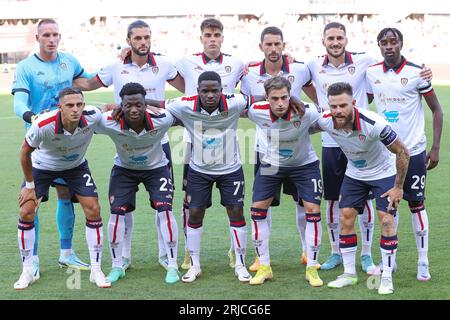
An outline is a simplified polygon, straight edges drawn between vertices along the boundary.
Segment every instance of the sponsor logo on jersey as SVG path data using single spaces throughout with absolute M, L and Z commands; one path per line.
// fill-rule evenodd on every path
M 121 73 L 122 74 L 128 74 L 130 73 L 126 70 L 122 70 Z
M 159 67 L 157 66 L 152 66 L 152 71 L 155 75 L 156 74 L 159 72 Z
M 401 78 L 401 84 L 404 86 L 406 86 L 408 82 L 408 78 Z
M 64 161 L 75 161 L 79 156 L 79 154 L 72 154 L 70 155 L 63 155 L 62 158 L 64 158 L 60 160 Z
M 363 168 L 367 166 L 367 164 L 366 160 L 362 159 L 360 160 L 351 160 L 351 161 L 356 168 Z
M 391 123 L 395 123 L 398 122 L 399 118 L 399 112 L 395 110 L 389 111 L 385 110 L 382 112 L 386 120 Z
M 227 73 L 231 73 L 232 68 L 230 67 L 232 66 L 227 66 L 229 65 L 225 66 L 225 70 Z
M 352 76 L 355 72 L 355 67 L 354 66 L 350 66 L 348 69 L 348 71 Z

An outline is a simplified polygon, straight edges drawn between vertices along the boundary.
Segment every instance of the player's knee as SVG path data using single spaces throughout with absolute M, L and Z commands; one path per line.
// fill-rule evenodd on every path
M 381 221 L 382 227 L 384 230 L 393 228 L 394 226 L 394 216 L 390 214 L 384 214 Z
M 31 208 L 26 206 L 22 206 L 19 210 L 19 216 L 21 220 L 26 221 L 34 221 L 35 214 L 35 210 Z
M 303 205 L 304 203 L 305 212 L 308 213 L 315 213 L 320 212 L 320 205 L 314 203 L 306 202 L 304 200 Z
M 341 230 L 343 227 L 346 231 L 346 229 L 351 229 L 353 226 L 353 220 L 354 214 L 353 209 L 349 208 L 344 208 L 340 210 L 339 221 L 341 226 Z
M 263 220 L 267 218 L 267 213 L 268 211 L 269 210 L 260 208 L 252 207 L 251 210 L 251 219 L 255 221 L 259 221 Z
M 158 213 L 165 212 L 163 213 L 171 212 L 172 210 L 172 203 L 161 202 L 157 202 L 155 205 L 156 209 L 158 212 Z
M 315 211 L 317 212 L 306 213 L 305 216 L 306 222 L 313 223 L 320 223 L 321 220 L 321 216 L 320 211 Z
M 203 220 L 204 214 L 203 215 L 204 209 L 202 208 L 190 208 L 189 215 L 188 223 L 194 225 L 202 224 Z
M 100 219 L 100 206 L 98 202 L 94 202 L 90 203 L 84 207 L 84 211 L 87 219 L 91 220 L 95 220 Z
M 425 210 L 425 203 L 422 201 L 408 201 L 408 205 L 410 209 L 411 213 L 416 213 Z
M 243 218 L 243 212 L 242 207 L 238 206 L 227 206 L 226 209 L 227 209 L 227 213 L 231 221 L 232 220 L 239 220 Z

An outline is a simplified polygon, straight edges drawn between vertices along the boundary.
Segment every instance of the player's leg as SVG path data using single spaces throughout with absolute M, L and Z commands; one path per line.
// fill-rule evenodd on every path
M 383 179 L 371 181 L 373 193 L 376 200 L 376 207 L 381 227 L 380 249 L 383 263 L 383 270 L 381 276 L 380 286 L 378 290 L 378 294 L 391 294 L 394 290 L 392 278 L 392 273 L 395 262 L 398 243 L 397 234 L 395 228 L 395 222 L 394 215 L 396 214 L 396 210 L 388 211 L 389 202 L 387 197 L 380 198 L 382 195 L 394 186 L 395 180 L 395 176 L 391 176 Z
M 122 260 L 123 264 L 122 266 L 124 270 L 126 270 L 131 267 L 131 262 L 132 256 L 131 258 L 132 242 L 132 233 L 134 225 L 134 211 L 129 211 L 131 212 L 127 212 L 124 216 L 124 223 L 125 227 L 124 232 L 124 236 L 122 250 Z
M 277 171 L 271 170 L 271 168 L 276 168 L 265 164 L 261 164 L 256 174 L 253 186 L 252 204 L 251 208 L 252 230 L 252 239 L 260 264 L 256 274 L 249 282 L 252 285 L 264 284 L 265 280 L 269 280 L 273 278 L 273 274 L 270 263 L 270 258 L 269 243 L 271 230 L 267 221 L 267 213 L 270 206 L 275 206 L 279 204 L 281 187 L 283 179 L 282 175 Z
M 241 282 L 247 282 L 251 279 L 251 275 L 248 272 L 245 263 L 247 244 L 247 227 L 243 211 L 245 192 L 245 182 L 242 167 L 238 170 L 228 174 L 222 175 L 216 180 L 216 184 L 220 191 L 221 199 L 221 204 L 226 207 L 226 209 L 229 219 L 229 229 L 232 241 L 233 241 L 233 250 L 235 254 L 235 274 Z
M 374 222 L 374 212 L 372 204 L 372 196 L 370 196 L 370 199 L 367 199 L 364 205 L 363 212 L 362 214 L 358 215 L 362 243 L 361 256 L 361 266 L 363 271 L 370 275 L 372 275 L 377 269 L 373 262 L 371 250 L 373 240 Z
M 261 164 L 261 160 L 264 156 L 264 154 L 260 152 L 256 151 L 255 154 L 254 174 L 255 178 Z M 256 254 L 254 262 L 250 265 L 249 270 L 253 272 L 257 272 L 259 268 L 260 264 L 260 262 L 258 256 Z M 267 208 L 267 218 L 266 218 L 270 231 L 270 208 L 271 207 Z M 258 144 L 254 147 L 258 148 Z
M 183 172 L 183 178 L 182 189 L 184 193 L 184 197 L 183 204 L 181 210 L 181 219 L 183 228 L 184 242 L 184 252 L 185 254 L 181 268 L 186 270 L 190 268 L 190 261 L 189 252 L 187 248 L 187 223 L 189 219 L 189 203 L 187 199 L 187 188 L 189 168 L 189 164 L 191 156 L 192 150 L 192 144 L 189 142 L 186 143 L 185 154 Z M 191 141 L 185 129 L 184 132 L 184 139 Z
M 158 261 L 162 267 L 164 267 L 167 271 L 168 265 L 168 258 L 167 256 L 165 242 L 160 230 L 161 226 L 158 211 L 156 211 L 155 218 L 155 223 L 157 231 L 158 249 Z M 174 181 L 172 163 L 171 151 L 169 143 L 162 143 L 162 147 L 167 159 L 169 160 L 167 167 L 169 171 L 172 184 Z M 174 190 L 174 185 L 173 188 Z
M 429 271 L 428 249 L 429 231 L 429 224 L 427 212 L 425 206 L 426 169 L 426 153 L 425 151 L 420 154 L 411 156 L 407 173 L 404 185 L 404 199 L 408 201 L 408 205 L 412 216 L 412 224 L 415 237 L 418 254 L 418 258 L 417 279 L 420 281 L 427 281 L 431 279 Z
M 322 168 L 323 180 L 324 198 L 327 202 L 326 207 L 327 230 L 331 248 L 331 254 L 327 260 L 321 266 L 321 270 L 330 270 L 336 267 L 342 263 L 342 259 L 339 247 L 339 234 L 340 228 L 339 207 L 339 198 L 341 185 L 344 178 L 347 162 L 345 155 L 340 148 L 334 147 L 322 147 Z
M 306 215 L 305 209 L 302 202 L 302 199 L 298 197 L 298 192 L 294 183 L 289 179 L 283 180 L 283 194 L 291 195 L 293 199 L 296 206 L 296 223 L 297 229 L 299 233 L 302 252 L 300 259 L 301 263 L 307 265 L 306 246 L 305 234 L 306 228 L 306 218 L 305 213 Z
M 60 267 L 68 267 L 80 270 L 89 270 L 90 266 L 77 257 L 75 253 L 72 249 L 72 244 L 74 228 L 75 218 L 74 208 L 69 190 L 64 180 L 60 179 L 56 179 L 53 183 L 55 187 L 57 195 L 57 222 L 60 239 L 60 255 L 58 263 L 59 263 Z
M 172 175 L 167 165 L 156 169 L 146 171 L 142 176 L 146 189 L 149 194 L 152 207 L 157 210 L 159 225 L 158 225 L 162 240 L 162 245 L 164 250 L 163 255 L 167 257 L 166 275 L 165 279 L 166 283 L 176 283 L 181 279 L 178 270 L 177 260 L 178 238 L 178 226 L 172 210 L 173 192 Z
M 355 221 L 360 209 L 362 208 L 370 190 L 370 186 L 363 181 L 358 180 L 345 176 L 341 187 L 340 216 L 340 226 L 339 245 L 342 256 L 342 259 L 344 267 L 344 273 L 338 277 L 335 281 L 328 283 L 328 287 L 333 288 L 340 288 L 348 286 L 357 284 L 356 263 L 357 239 L 355 228 Z
M 212 187 L 215 180 L 212 176 L 200 173 L 190 168 L 188 173 L 187 196 L 189 204 L 189 216 L 186 228 L 186 242 L 190 257 L 190 267 L 186 274 L 182 278 L 182 282 L 191 282 L 195 281 L 197 277 L 201 275 L 200 256 L 200 249 L 201 239 L 203 232 L 203 221 L 206 208 L 211 206 L 211 201 Z
M 123 247 L 125 235 L 125 219 L 126 214 L 135 210 L 135 199 L 138 186 L 140 182 L 139 177 L 134 171 L 116 166 L 114 166 L 111 171 L 109 186 L 110 214 L 108 225 L 108 239 L 112 263 L 112 269 L 108 275 L 108 279 L 112 284 L 125 276 L 125 271 L 123 257 Z
M 104 288 L 108 288 L 112 285 L 101 270 L 101 264 L 103 244 L 103 224 L 100 212 L 100 206 L 98 200 L 97 188 L 90 172 L 87 161 L 82 164 L 74 169 L 64 171 L 62 175 L 68 186 L 72 195 L 75 195 L 81 206 L 84 212 L 86 220 L 86 226 L 85 231 L 87 244 L 88 246 L 91 265 L 90 281 L 99 287 Z
M 14 284 L 14 288 L 18 290 L 24 289 L 40 278 L 39 272 L 35 275 L 33 268 L 33 253 L 36 235 L 34 222 L 35 214 L 38 209 L 40 202 L 48 200 L 48 192 L 51 182 L 54 178 L 53 176 L 39 170 L 33 168 L 33 175 L 35 186 L 34 192 L 35 191 L 37 202 L 31 200 L 23 203 L 19 210 L 18 235 L 18 240 L 19 250 L 21 254 L 22 262 L 22 272 L 20 278 Z M 25 182 L 22 183 L 21 192 L 25 186 Z M 19 201 L 21 197 L 19 194 Z

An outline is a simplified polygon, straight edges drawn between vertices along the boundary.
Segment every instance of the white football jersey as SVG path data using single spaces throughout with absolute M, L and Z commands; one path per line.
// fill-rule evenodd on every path
M 116 154 L 114 158 L 114 164 L 128 169 L 139 170 L 149 170 L 164 166 L 169 162 L 162 148 L 161 140 L 174 121 L 173 116 L 168 112 L 162 111 L 161 115 L 156 115 L 146 112 L 144 117 L 145 127 L 139 134 L 134 131 L 128 126 L 123 117 L 117 122 L 111 115 L 112 111 L 102 115 L 102 119 L 99 123 L 96 130 L 97 133 L 108 135 L 113 141 L 116 147 Z
M 52 171 L 61 171 L 71 169 L 77 167 L 85 161 L 85 154 L 93 136 L 96 125 L 101 119 L 101 113 L 96 107 L 90 106 L 85 106 L 82 116 L 76 129 L 73 134 L 70 133 L 63 128 L 61 113 L 58 109 L 39 115 L 33 123 L 25 136 L 25 140 L 28 145 L 35 149 L 32 153 L 32 164 L 34 168 Z
M 328 87 L 332 84 L 339 82 L 345 82 L 350 84 L 353 89 L 353 96 L 356 101 L 356 105 L 360 108 L 364 109 L 368 109 L 368 102 L 365 78 L 366 71 L 368 67 L 376 63 L 376 60 L 365 53 L 352 53 L 345 51 L 345 62 L 341 65 L 336 67 L 329 62 L 327 55 L 314 58 L 307 63 L 311 76 L 316 88 L 319 105 L 323 110 L 329 110 L 327 94 Z M 338 147 L 334 140 L 328 134 L 324 133 L 322 136 L 322 145 L 325 147 Z
M 379 180 L 396 174 L 396 166 L 395 155 L 389 151 L 386 147 L 393 143 L 397 138 L 397 134 L 383 118 L 376 113 L 363 109 L 355 108 L 354 123 L 353 130 L 349 132 L 339 129 L 335 129 L 330 111 L 324 112 L 318 122 L 320 128 L 331 135 L 345 154 L 348 160 L 348 162 L 345 174 L 351 178 L 364 181 Z
M 259 102 L 252 105 L 248 111 L 248 116 L 251 121 L 255 122 L 264 136 L 264 140 L 266 144 L 266 151 L 263 156 L 262 161 L 278 167 L 289 167 L 302 166 L 318 160 L 315 152 L 311 144 L 309 130 L 310 126 L 317 121 L 320 117 L 316 107 L 305 104 L 305 114 L 301 118 L 290 108 L 283 118 L 279 118 L 271 111 L 269 102 Z
M 189 163 L 190 167 L 196 171 L 207 174 L 221 175 L 231 173 L 237 170 L 241 167 L 241 162 L 239 154 L 239 149 L 236 132 L 238 122 L 241 112 L 251 104 L 251 100 L 249 96 L 238 94 L 222 95 L 218 108 L 210 114 L 203 109 L 200 100 L 198 96 L 188 96 L 175 99 L 167 100 L 164 107 L 174 116 L 181 121 L 189 134 L 192 143 L 192 155 Z
M 409 150 L 411 156 L 419 154 L 426 150 L 425 122 L 424 117 L 424 109 L 422 103 L 422 95 L 426 95 L 432 93 L 433 89 L 430 83 L 422 79 L 420 75 L 421 67 L 410 62 L 403 58 L 401 64 L 393 68 L 389 68 L 382 62 L 370 67 L 367 71 L 366 75 L 368 86 L 368 92 L 373 94 L 378 113 L 386 119 L 398 134 Z
M 235 87 L 240 80 L 243 74 L 244 65 L 242 61 L 235 57 L 227 54 L 221 53 L 217 60 L 210 59 L 203 53 L 197 53 L 192 55 L 181 58 L 175 64 L 176 68 L 185 81 L 185 95 L 190 96 L 197 95 L 198 82 L 198 78 L 204 71 L 214 71 L 220 75 L 222 83 L 223 94 L 231 94 L 235 93 Z
M 283 56 L 283 64 L 279 75 L 289 80 L 291 84 L 290 95 L 299 98 L 300 100 L 301 96 L 302 87 L 311 85 L 311 80 L 308 67 L 302 62 L 295 61 L 290 64 L 286 56 Z M 266 72 L 264 65 L 264 59 L 263 61 L 255 64 L 250 64 L 248 74 L 242 77 L 240 89 L 243 94 L 255 96 L 256 95 L 265 96 L 264 82 L 273 77 Z M 261 128 L 256 125 L 256 134 L 255 145 L 256 151 L 264 154 L 266 149 L 265 140 L 265 134 L 261 132 Z
M 166 57 L 159 54 L 150 52 L 148 56 L 147 63 L 141 67 L 131 61 L 131 53 L 124 60 L 113 63 L 101 69 L 97 74 L 97 79 L 101 82 L 103 86 L 108 87 L 114 84 L 114 94 L 116 104 L 120 104 L 121 100 L 119 94 L 123 86 L 130 82 L 135 82 L 140 84 L 146 89 L 146 98 L 156 100 L 164 100 L 165 96 L 165 86 L 166 82 L 174 79 L 178 73 L 173 63 Z M 168 137 L 166 134 L 162 142 L 163 144 L 169 142 Z
M 213 71 L 219 74 L 221 78 L 222 88 L 224 94 L 231 94 L 235 93 L 235 87 L 240 80 L 243 74 L 244 65 L 241 60 L 231 55 L 222 53 L 219 56 L 216 60 L 210 59 L 202 52 L 183 57 L 176 62 L 176 68 L 185 81 L 185 96 L 193 96 L 198 94 L 197 90 L 198 86 L 198 78 L 200 74 L 206 71 Z M 186 130 L 184 130 L 184 141 L 191 142 L 190 137 Z

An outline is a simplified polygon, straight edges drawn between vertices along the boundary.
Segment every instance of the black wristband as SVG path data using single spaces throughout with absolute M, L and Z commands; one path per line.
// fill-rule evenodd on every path
M 23 114 L 23 120 L 26 122 L 31 124 L 32 120 L 32 116 L 36 115 L 33 112 L 29 111 L 28 111 Z

